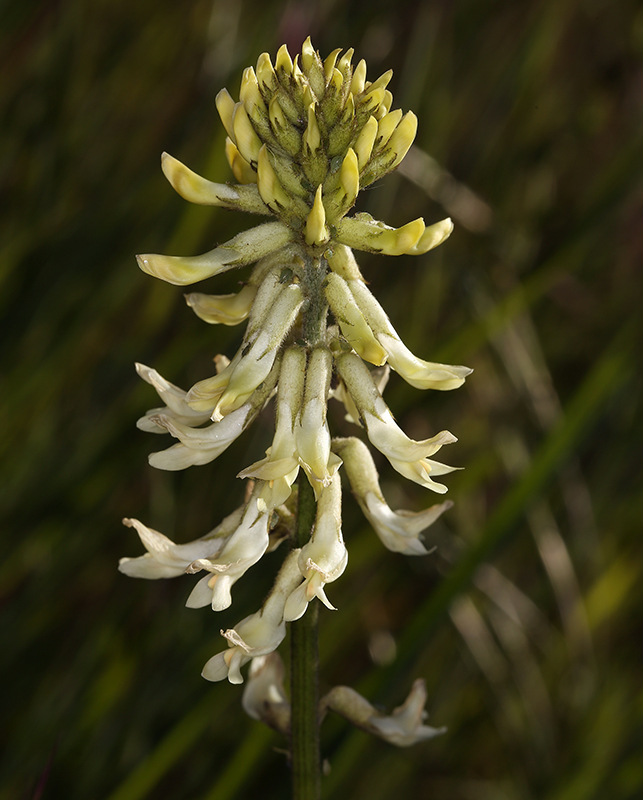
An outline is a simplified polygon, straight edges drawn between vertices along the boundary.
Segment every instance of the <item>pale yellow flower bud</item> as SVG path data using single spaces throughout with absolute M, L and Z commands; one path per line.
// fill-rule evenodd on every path
M 391 151 L 395 156 L 390 169 L 400 163 L 410 148 L 416 136 L 418 122 L 415 113 L 408 111 L 402 118 L 389 139 L 386 147 L 387 151 Z
M 379 121 L 377 135 L 375 142 L 375 146 L 380 149 L 388 143 L 393 133 L 397 127 L 402 117 L 403 112 L 399 109 L 385 114 Z
M 327 82 L 330 82 L 337 60 L 342 48 L 338 48 L 331 52 L 324 61 L 324 69 L 325 75 Z
M 177 193 L 190 202 L 198 204 L 218 206 L 235 210 L 245 211 L 251 213 L 270 214 L 270 210 L 263 202 L 255 186 L 231 186 L 227 184 L 214 183 L 203 178 L 167 153 L 162 153 L 162 169 L 166 177 Z
M 340 170 L 340 186 L 343 192 L 344 196 L 342 204 L 342 210 L 344 214 L 354 203 L 360 188 L 359 181 L 359 170 L 358 157 L 352 148 L 348 148 Z
M 390 110 L 393 100 L 393 95 L 389 90 L 385 90 L 383 99 L 380 104 L 379 108 L 377 109 L 376 116 L 378 120 L 387 114 Z
M 322 185 L 320 184 L 317 189 L 313 206 L 306 221 L 305 234 L 305 240 L 308 245 L 321 245 L 325 243 L 329 240 L 329 233 L 326 224 L 326 216 L 324 206 L 322 200 Z
M 303 136 L 304 141 L 309 150 L 313 153 L 319 149 L 321 142 L 321 136 L 317 122 L 315 110 L 315 105 L 317 104 L 311 102 L 308 107 L 307 126 Z
M 333 68 L 330 74 L 329 81 L 329 91 L 332 92 L 340 93 L 344 82 L 344 78 L 341 72 L 337 68 Z
M 252 165 L 256 165 L 259 153 L 262 147 L 262 143 L 250 121 L 244 105 L 240 103 L 235 108 L 233 119 L 233 128 L 235 136 L 235 142 L 238 149 L 243 158 Z
M 278 49 L 275 61 L 275 72 L 283 71 L 286 75 L 291 75 L 293 71 L 293 62 L 291 58 L 286 45 L 284 44 Z
M 283 110 L 279 101 L 279 95 L 275 94 L 270 101 L 269 110 L 269 117 L 271 125 L 275 134 L 278 136 L 282 133 L 282 131 L 288 128 L 290 124 Z
M 244 70 L 241 83 L 239 96 L 249 117 L 254 120 L 257 117 L 265 117 L 266 113 L 266 107 L 261 94 L 255 72 L 251 66 Z
M 354 70 L 350 86 L 350 92 L 355 95 L 360 94 L 364 89 L 366 80 L 367 68 L 366 61 L 362 59 Z
M 229 164 L 236 179 L 242 184 L 257 184 L 257 173 L 241 155 L 233 141 L 228 137 L 225 144 L 225 154 Z
M 344 80 L 348 80 L 350 75 L 352 75 L 351 60 L 354 53 L 354 48 L 349 48 L 339 61 L 337 64 L 337 68 L 343 76 Z
M 257 81 L 264 91 L 275 91 L 277 84 L 277 82 L 274 70 L 269 54 L 264 52 L 259 57 L 256 67 L 256 73 Z
M 385 90 L 381 88 L 374 88 L 376 89 L 369 90 L 362 99 L 363 110 L 373 114 L 375 114 L 385 98 Z
M 380 88 L 385 89 L 388 85 L 393 75 L 393 71 L 394 70 L 390 69 L 384 73 L 375 81 L 368 87 L 369 91 Z
M 257 179 L 257 184 L 259 193 L 262 199 L 272 210 L 276 210 L 287 207 L 289 202 L 289 198 L 278 179 L 270 161 L 266 145 L 263 145 L 258 154 Z
M 363 170 L 370 158 L 376 136 L 378 133 L 378 122 L 372 115 L 367 121 L 355 142 L 354 149 L 357 156 L 359 166 L 359 170 Z
M 215 104 L 224 127 L 229 137 L 234 141 L 235 137 L 233 126 L 233 120 L 235 108 L 235 103 L 228 91 L 224 87 L 217 95 L 215 99 Z

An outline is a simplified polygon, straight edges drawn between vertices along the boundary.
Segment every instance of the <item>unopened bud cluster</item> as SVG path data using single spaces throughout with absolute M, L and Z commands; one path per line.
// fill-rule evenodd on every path
M 381 395 L 391 368 L 415 388 L 446 390 L 459 387 L 471 370 L 422 360 L 408 350 L 364 280 L 352 252 L 353 248 L 390 255 L 421 254 L 443 242 L 453 229 L 449 218 L 427 228 L 420 218 L 396 230 L 363 214 L 348 215 L 360 190 L 396 167 L 409 149 L 418 126 L 414 114 L 391 109 L 390 71 L 369 83 L 364 60 L 353 66 L 351 49 L 342 56 L 339 49 L 322 61 L 308 39 L 294 61 L 283 45 L 272 63 L 267 53 L 244 72 L 238 103 L 223 89 L 215 102 L 228 135 L 225 152 L 238 184 L 213 184 L 164 153 L 162 169 L 175 190 L 189 201 L 273 217 L 203 255 L 189 258 L 146 254 L 137 258 L 143 271 L 177 285 L 188 285 L 231 269 L 255 264 L 236 295 L 187 294 L 187 304 L 206 323 L 230 325 L 247 322 L 242 344 L 232 358 L 215 357 L 216 372 L 184 391 L 147 366 L 137 365 L 139 375 L 156 389 L 163 405 L 148 412 L 137 425 L 145 431 L 170 434 L 178 443 L 150 456 L 152 466 L 175 471 L 215 460 L 275 396 L 275 435 L 265 457 L 238 473 L 250 480 L 245 502 L 211 531 L 193 543 L 177 544 L 137 520 L 124 520 L 137 531 L 147 551 L 142 557 L 121 559 L 120 570 L 135 577 L 158 578 L 205 572 L 188 597 L 187 606 L 225 609 L 232 603 L 232 585 L 269 551 L 292 536 L 296 478 L 302 469 L 317 500 L 317 515 L 309 542 L 290 550 L 262 609 L 223 633 L 229 648 L 205 664 L 204 678 L 242 683 L 241 667 L 253 658 L 264 659 L 284 640 L 286 622 L 300 618 L 315 597 L 332 609 L 324 587 L 341 576 L 349 559 L 342 535 L 340 465 L 344 465 L 350 486 L 367 519 L 387 549 L 410 555 L 427 553 L 420 534 L 451 505 L 448 501 L 417 513 L 390 510 L 382 494 L 376 469 L 368 447 L 358 438 L 332 438 L 327 421 L 328 398 L 343 402 L 348 420 L 363 428 L 369 440 L 402 476 L 441 494 L 447 487 L 434 479 L 455 469 L 432 459 L 441 447 L 456 440 L 447 430 L 421 442 L 410 439 L 398 426 Z M 342 713 L 340 692 L 329 706 Z

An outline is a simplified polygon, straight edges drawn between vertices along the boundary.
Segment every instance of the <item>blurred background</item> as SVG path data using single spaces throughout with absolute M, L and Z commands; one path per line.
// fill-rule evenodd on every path
M 269 413 L 217 462 L 180 473 L 155 472 L 145 458 L 163 441 L 136 430 L 135 420 L 158 399 L 133 371 L 140 360 L 184 388 L 211 373 L 214 354 L 235 352 L 241 330 L 206 326 L 185 305 L 181 290 L 143 275 L 132 258 L 136 252 L 199 254 L 255 223 L 233 212 L 190 206 L 173 193 L 159 169 L 163 149 L 214 181 L 231 180 L 213 98 L 224 85 L 237 97 L 242 69 L 286 41 L 293 55 L 309 33 L 322 55 L 349 46 L 368 61 L 371 81 L 392 66 L 395 105 L 419 117 L 417 144 L 399 170 L 362 194 L 358 207 L 396 226 L 422 215 L 428 223 L 452 215 L 456 231 L 442 247 L 422 257 L 359 257 L 362 270 L 408 346 L 421 357 L 475 367 L 464 388 L 452 393 L 420 393 L 393 376 L 386 397 L 404 430 L 418 439 L 448 427 L 460 438 L 445 460 L 467 468 L 447 478 L 455 506 L 427 535 L 435 553 L 415 560 L 385 551 L 345 492 L 344 531 L 350 555 L 347 571 L 328 591 L 339 611 L 321 613 L 322 688 L 349 683 L 387 710 L 401 703 L 418 675 L 428 682 L 430 724 L 449 727 L 447 735 L 407 750 L 395 749 L 329 717 L 323 727 L 323 750 L 330 766 L 323 796 L 387 800 L 401 794 L 435 800 L 622 800 L 643 797 L 642 525 L 640 367 L 643 235 L 643 10 L 636 0 L 586 0 L 337 2 L 113 0 L 2 3 L 0 68 L 0 269 L 2 321 L 1 470 L 3 644 L 0 800 L 189 798 L 195 800 L 289 797 L 283 739 L 242 714 L 240 687 L 204 682 L 199 670 L 224 644 L 218 633 L 257 609 L 282 555 L 269 556 L 237 584 L 233 607 L 219 615 L 183 607 L 195 578 L 153 582 L 130 580 L 117 572 L 118 557 L 140 555 L 141 543 L 120 518 L 137 517 L 180 542 L 201 536 L 241 502 L 244 487 L 235 472 L 260 457 L 271 439 Z M 392 508 L 422 509 L 437 499 L 380 463 L 383 487 Z M 199 286 L 199 292 L 233 292 L 242 274 L 227 274 Z M 330 425 L 348 433 L 338 407 Z

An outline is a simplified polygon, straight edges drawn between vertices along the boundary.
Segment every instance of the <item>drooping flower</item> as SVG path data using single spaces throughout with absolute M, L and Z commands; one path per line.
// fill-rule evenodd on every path
M 240 523 L 215 557 L 201 557 L 194 560 L 185 570 L 191 574 L 205 570 L 208 574 L 196 584 L 186 603 L 187 607 L 198 608 L 210 605 L 216 612 L 229 607 L 232 603 L 231 588 L 238 579 L 264 555 L 269 545 L 269 533 L 272 510 L 260 509 L 257 504 L 257 499 L 261 491 L 261 484 L 257 484 L 247 503 Z
M 197 540 L 184 544 L 176 544 L 159 532 L 148 527 L 136 519 L 124 519 L 123 524 L 136 530 L 147 551 L 143 556 L 132 558 L 120 558 L 119 570 L 128 576 L 150 579 L 175 577 L 185 573 L 192 562 L 204 558 L 215 558 L 225 545 L 242 520 L 243 506 L 225 518 L 217 527 Z
M 289 734 L 291 709 L 284 687 L 284 664 L 278 652 L 274 651 L 267 655 L 254 657 L 251 661 L 248 673 L 248 680 L 245 686 L 242 698 L 242 706 L 245 712 L 253 719 L 263 722 L 270 727 L 284 734 Z
M 457 469 L 437 462 L 430 458 L 444 445 L 458 441 L 449 431 L 442 431 L 432 438 L 421 441 L 415 441 L 406 436 L 397 424 L 372 379 L 369 370 L 355 353 L 340 352 L 336 356 L 336 366 L 354 402 L 372 444 L 385 455 L 395 470 L 409 479 L 439 493 L 446 493 L 447 487 L 434 481 L 432 477 L 449 473 Z
M 332 448 L 342 457 L 352 490 L 365 516 L 387 549 L 407 555 L 424 555 L 429 553 L 419 535 L 433 524 L 444 512 L 453 506 L 452 501 L 446 501 L 419 512 L 404 510 L 393 511 L 386 502 L 382 494 L 374 461 L 366 445 L 358 439 L 353 437 L 345 439 L 334 439 Z
M 343 716 L 359 727 L 397 747 L 407 747 L 446 733 L 446 727 L 434 728 L 422 724 L 428 715 L 424 708 L 427 695 L 424 680 L 416 679 L 406 701 L 389 715 L 384 715 L 372 706 L 369 702 L 350 687 L 342 686 L 334 687 L 322 700 L 322 710 L 330 709 Z
M 327 608 L 334 610 L 324 591 L 325 585 L 337 579 L 345 570 L 349 558 L 342 535 L 341 524 L 341 484 L 339 475 L 335 474 L 328 485 L 321 492 L 317 508 L 316 520 L 310 540 L 300 551 L 298 561 L 300 571 L 305 581 L 293 591 L 286 601 L 285 614 L 286 621 L 293 621 L 300 618 L 305 612 L 309 602 L 317 596 Z
M 245 618 L 234 627 L 221 633 L 228 642 L 228 650 L 212 657 L 204 666 L 203 677 L 211 681 L 218 681 L 227 677 L 230 683 L 244 683 L 239 669 L 253 658 L 267 655 L 275 650 L 284 639 L 286 632 L 286 624 L 284 620 L 285 601 L 302 578 L 297 565 L 299 550 L 292 550 L 286 558 L 277 576 L 273 589 L 259 611 Z
M 265 458 L 243 470 L 238 477 L 250 477 L 262 480 L 265 484 L 260 497 L 266 508 L 272 508 L 286 501 L 291 493 L 291 488 L 299 472 L 300 464 L 295 435 L 295 427 L 303 401 L 304 383 L 306 371 L 306 353 L 303 347 L 295 345 L 287 349 L 283 357 L 280 373 L 277 401 L 275 435 Z

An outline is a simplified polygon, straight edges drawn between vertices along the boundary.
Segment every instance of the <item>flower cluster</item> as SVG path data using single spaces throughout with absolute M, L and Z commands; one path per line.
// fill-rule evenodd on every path
M 390 255 L 425 253 L 446 239 L 453 227 L 449 218 L 427 227 L 421 218 L 395 229 L 360 212 L 348 217 L 360 189 L 396 168 L 412 144 L 418 123 L 412 112 L 391 111 L 390 71 L 368 82 L 365 62 L 351 63 L 353 51 L 334 51 L 323 62 L 307 39 L 294 61 L 283 45 L 273 64 L 267 53 L 244 72 L 238 103 L 223 89 L 215 101 L 227 134 L 226 154 L 237 184 L 216 184 L 202 178 L 165 153 L 161 168 L 175 190 L 188 201 L 262 215 L 272 218 L 200 256 L 183 257 L 148 254 L 137 257 L 142 271 L 177 285 L 188 285 L 238 267 L 255 264 L 236 295 L 187 294 L 187 304 L 206 323 L 232 325 L 247 322 L 242 343 L 234 357 L 216 356 L 216 372 L 184 391 L 147 366 L 137 365 L 138 374 L 156 390 L 163 406 L 149 411 L 137 424 L 144 431 L 170 434 L 178 443 L 149 456 L 151 466 L 177 471 L 214 460 L 237 438 L 275 395 L 275 434 L 265 457 L 242 470 L 238 477 L 251 479 L 245 502 L 215 529 L 193 543 L 177 544 L 136 520 L 124 520 L 137 531 L 147 552 L 141 557 L 121 559 L 120 570 L 131 576 L 154 579 L 205 571 L 191 592 L 186 605 L 221 610 L 231 605 L 233 584 L 291 531 L 294 484 L 301 470 L 312 487 L 318 507 L 309 542 L 290 552 L 262 609 L 223 633 L 229 648 L 208 661 L 202 674 L 208 679 L 243 683 L 240 667 L 253 658 L 262 659 L 274 651 L 285 636 L 285 623 L 300 618 L 315 597 L 332 609 L 325 588 L 345 571 L 348 556 L 342 533 L 340 465 L 344 464 L 350 486 L 364 514 L 387 549 L 413 556 L 427 553 L 420 535 L 452 504 L 445 502 L 418 513 L 391 510 L 385 501 L 368 447 L 358 438 L 333 439 L 327 421 L 328 398 L 342 402 L 348 416 L 401 475 L 436 492 L 445 493 L 447 487 L 434 479 L 455 469 L 433 459 L 442 446 L 457 440 L 446 430 L 420 442 L 409 438 L 397 425 L 381 394 L 391 368 L 417 389 L 450 390 L 461 386 L 470 369 L 424 361 L 406 348 L 380 304 L 370 292 L 353 255 L 353 249 Z M 368 727 L 387 728 L 367 710 Z

